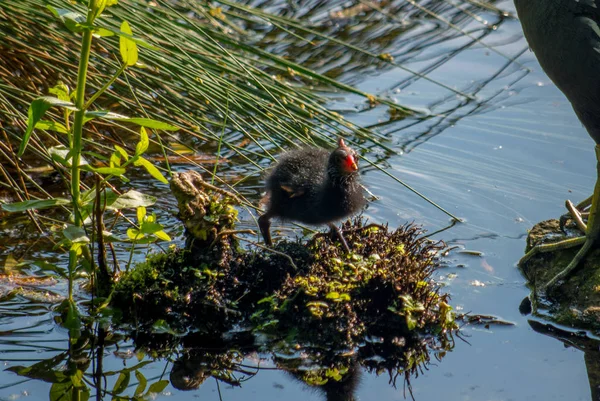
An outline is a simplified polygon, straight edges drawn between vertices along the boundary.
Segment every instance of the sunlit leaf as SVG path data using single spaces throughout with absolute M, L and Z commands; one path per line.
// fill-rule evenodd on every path
M 85 113 L 86 121 L 96 118 L 126 122 L 128 122 L 139 125 L 144 127 L 157 129 L 171 131 L 175 131 L 179 129 L 179 127 L 170 124 L 147 118 L 138 118 L 130 117 L 116 113 L 104 110 L 98 111 L 88 111 Z
M 120 153 L 115 151 L 111 155 L 109 161 L 111 167 L 120 167 L 121 163 L 121 155 Z
M 136 37 L 135 38 L 132 34 L 128 34 L 119 30 L 114 29 L 109 27 L 105 27 L 101 28 L 93 27 L 94 30 L 99 29 L 109 31 L 116 35 L 120 37 L 124 37 L 134 42 L 138 45 L 142 47 L 158 51 L 161 50 L 160 48 L 150 44 L 143 39 Z M 103 36 L 108 36 L 107 34 Z
M 97 168 L 93 167 L 89 167 L 85 169 L 91 171 L 98 173 L 98 174 L 109 175 L 120 176 L 124 174 L 125 174 L 126 170 L 125 168 L 117 167 L 99 167 Z
M 162 225 L 158 223 L 152 223 L 144 222 L 141 226 L 140 231 L 145 234 L 153 234 L 163 229 Z
M 160 239 L 164 241 L 171 241 L 171 238 L 167 233 L 162 230 L 159 231 L 155 232 L 154 231 L 153 235 Z
M 146 214 L 146 208 L 142 206 L 141 206 L 136 209 L 137 218 L 138 222 L 142 223 Z
M 63 145 L 60 145 L 48 148 L 47 151 L 51 158 L 58 163 L 66 167 L 71 167 L 72 152 L 68 148 Z M 88 162 L 85 158 L 80 156 L 79 166 L 87 166 Z
M 153 205 L 156 201 L 156 197 L 139 192 L 134 190 L 131 190 L 126 193 L 118 197 L 108 208 L 113 209 L 136 208 L 142 206 L 147 207 Z
M 101 27 L 94 26 L 92 31 L 94 36 L 97 37 L 108 37 L 115 36 L 115 33 L 112 31 L 108 29 Z
M 19 212 L 36 209 L 39 210 L 58 206 L 70 204 L 72 201 L 62 198 L 52 198 L 54 199 L 42 200 L 31 200 L 20 202 L 6 204 L 2 204 L 2 209 L 9 212 Z
M 35 128 L 37 129 L 48 130 L 60 133 L 67 134 L 68 134 L 68 130 L 67 129 L 63 124 L 53 121 L 43 120 L 41 120 L 36 123 Z
M 134 165 L 139 166 L 143 166 L 148 172 L 152 177 L 165 184 L 168 184 L 168 180 L 167 180 L 156 166 L 146 159 L 139 157 L 134 163 Z
M 136 43 L 132 40 L 122 35 L 120 37 L 120 51 L 123 62 L 126 66 L 131 66 L 135 65 L 138 60 L 138 51 Z M 120 28 L 121 32 L 125 34 L 132 35 L 132 31 L 127 21 L 123 21 Z
M 141 155 L 146 152 L 149 146 L 149 139 L 145 128 L 142 126 L 140 129 L 140 141 L 137 143 L 135 153 L 137 155 Z
M 63 107 L 75 110 L 76 109 L 73 103 L 62 100 L 56 97 L 45 96 L 35 99 L 30 105 L 28 111 L 28 117 L 27 128 L 19 148 L 18 155 L 20 157 L 22 156 L 30 139 L 30 137 L 36 125 L 42 118 L 48 109 L 53 106 Z
M 129 156 L 125 149 L 117 145 L 114 145 L 115 150 L 126 160 L 130 159 L 129 158 Z
M 95 5 L 93 17 L 93 19 L 95 19 L 101 15 L 106 7 L 108 7 L 117 4 L 118 0 L 96 0 Z
M 85 231 L 83 227 L 79 227 L 74 225 L 68 225 L 63 231 L 63 235 L 69 240 L 73 243 L 89 243 L 90 239 L 87 236 Z
M 86 20 L 85 16 L 77 12 L 73 11 L 69 9 L 56 8 L 50 5 L 45 6 L 58 18 L 59 18 L 70 31 L 75 33 L 79 33 L 83 31 Z
M 129 239 L 133 241 L 137 241 L 145 237 L 145 234 L 141 233 L 141 231 L 135 228 L 129 228 L 127 231 L 127 235 Z
M 57 98 L 64 101 L 69 102 L 70 102 L 70 91 L 69 87 L 65 84 L 59 81 L 55 86 L 49 89 L 49 93 L 52 94 L 56 95 Z

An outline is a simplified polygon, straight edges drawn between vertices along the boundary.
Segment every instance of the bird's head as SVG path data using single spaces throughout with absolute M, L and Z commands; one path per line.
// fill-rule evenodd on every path
M 358 160 L 357 153 L 352 149 L 347 146 L 341 137 L 338 141 L 338 147 L 331 154 L 329 160 L 329 171 L 335 175 L 346 175 L 353 174 L 358 172 Z

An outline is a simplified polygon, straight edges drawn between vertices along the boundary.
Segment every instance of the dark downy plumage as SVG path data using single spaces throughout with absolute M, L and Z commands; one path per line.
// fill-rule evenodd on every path
M 259 219 L 259 226 L 266 244 L 272 245 L 270 233 L 270 220 L 275 217 L 285 220 L 294 221 L 310 225 L 320 225 L 327 224 L 336 231 L 347 251 L 349 249 L 342 235 L 332 223 L 354 214 L 364 206 L 365 201 L 359 178 L 356 152 L 345 145 L 344 141 L 340 137 L 337 149 L 330 153 L 325 150 L 317 148 L 306 148 L 288 152 L 279 160 L 266 180 L 266 194 L 263 201 L 266 205 L 266 211 Z

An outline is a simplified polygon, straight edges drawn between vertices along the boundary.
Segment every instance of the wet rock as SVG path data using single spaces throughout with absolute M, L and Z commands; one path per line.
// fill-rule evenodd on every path
M 534 307 L 534 312 L 557 323 L 571 327 L 590 329 L 600 333 L 600 249 L 591 250 L 584 262 L 561 285 L 554 288 L 545 293 L 540 290 L 557 274 L 564 269 L 574 256 L 579 248 L 572 248 L 536 254 L 521 267 L 522 271 L 533 289 L 532 300 Z M 567 225 L 563 233 L 560 227 L 559 221 L 555 219 L 541 222 L 532 228 L 527 239 L 527 251 L 538 244 L 547 244 L 582 235 L 571 225 Z

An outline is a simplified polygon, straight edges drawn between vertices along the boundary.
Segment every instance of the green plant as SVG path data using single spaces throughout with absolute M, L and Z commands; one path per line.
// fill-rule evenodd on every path
M 106 110 L 92 110 L 94 103 L 127 69 L 138 65 L 138 45 L 153 47 L 134 36 L 128 22 L 123 21 L 119 30 L 98 25 L 98 20 L 106 8 L 116 4 L 118 0 L 88 0 L 85 15 L 76 11 L 46 6 L 72 33 L 82 36 L 76 88 L 72 91 L 66 84 L 60 83 L 50 89 L 50 95 L 37 98 L 29 105 L 27 127 L 18 150 L 18 156 L 22 156 L 35 129 L 51 130 L 67 136 L 67 144 L 47 148 L 47 152 L 59 172 L 64 176 L 69 190 L 70 199 L 56 197 L 45 200 L 34 200 L 2 205 L 4 210 L 14 212 L 71 205 L 69 221 L 62 230 L 63 240 L 58 244 L 67 248 L 69 255 L 68 271 L 52 266 L 48 268 L 66 277 L 69 283 L 68 299 L 63 308 L 67 311 L 66 326 L 73 331 L 79 330 L 79 314 L 73 298 L 73 283 L 79 268 L 98 276 L 98 269 L 102 270 L 105 278 L 110 278 L 104 256 L 106 243 L 113 241 L 123 241 L 135 244 L 152 242 L 158 240 L 170 241 L 161 224 L 157 222 L 155 215 L 147 216 L 145 208 L 155 203 L 155 198 L 133 190 L 120 195 L 109 182 L 116 177 L 124 182 L 129 181 L 125 175 L 128 167 L 135 166 L 143 167 L 152 177 L 166 185 L 167 179 L 151 162 L 143 157 L 150 143 L 146 128 L 173 131 L 179 129 L 174 125 L 147 118 L 129 117 Z M 116 145 L 108 158 L 93 152 L 85 152 L 83 146 L 84 126 L 97 119 L 130 123 L 140 126 L 139 137 L 134 154 L 130 155 L 124 148 Z M 119 35 L 121 65 L 105 84 L 86 100 L 86 84 L 93 38 Z M 103 224 L 103 213 L 107 210 L 118 212 L 130 208 L 137 208 L 138 223 L 128 231 L 128 238 L 121 239 L 106 231 Z M 44 120 L 45 113 L 52 107 L 63 108 L 62 121 Z M 87 172 L 95 176 L 95 183 L 88 187 L 82 186 L 82 172 Z M 84 154 L 93 156 L 94 161 L 89 163 Z M 97 267 L 93 257 L 94 253 L 99 254 Z M 94 239 L 97 246 L 94 250 Z

